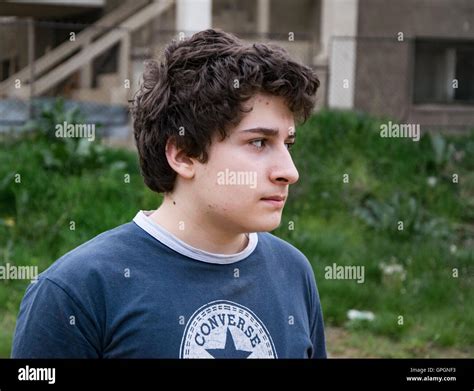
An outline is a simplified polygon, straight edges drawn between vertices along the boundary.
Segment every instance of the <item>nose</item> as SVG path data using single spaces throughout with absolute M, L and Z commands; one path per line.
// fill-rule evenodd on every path
M 297 182 L 299 178 L 299 173 L 287 148 L 285 147 L 281 147 L 283 148 L 282 152 L 278 152 L 278 156 L 275 156 L 275 161 L 278 162 L 272 169 L 270 174 L 270 178 L 273 183 L 278 184 L 290 185 Z

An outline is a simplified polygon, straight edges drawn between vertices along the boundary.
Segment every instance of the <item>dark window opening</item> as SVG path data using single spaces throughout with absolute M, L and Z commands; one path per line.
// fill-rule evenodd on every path
M 414 103 L 441 103 L 445 104 L 462 103 L 474 103 L 474 42 L 450 41 L 435 41 L 423 40 L 415 43 Z

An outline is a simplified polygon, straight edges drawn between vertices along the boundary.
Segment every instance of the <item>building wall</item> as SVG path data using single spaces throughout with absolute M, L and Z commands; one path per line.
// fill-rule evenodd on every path
M 13 21 L 0 22 L 0 34 L 2 38 L 0 41 L 0 60 L 1 62 L 9 60 L 17 63 L 18 68 L 21 68 L 27 65 L 28 60 L 27 55 L 27 27 L 25 23 L 20 24 Z M 10 73 L 19 69 L 10 68 Z M 1 76 L 5 78 L 6 74 Z
M 463 38 L 474 38 L 474 2 L 470 0 L 399 0 L 395 1 L 389 0 L 360 0 L 359 27 L 359 35 L 369 37 L 393 37 L 397 32 L 402 31 L 408 36 L 425 36 Z
M 413 104 L 415 45 L 415 38 L 465 39 L 471 40 L 474 46 L 474 2 L 470 0 L 386 0 L 360 0 L 359 7 L 355 98 L 355 108 L 379 115 L 387 115 L 399 120 L 411 123 L 419 123 L 427 128 L 446 127 L 461 125 L 474 128 L 474 106 L 465 104 Z M 399 40 L 399 33 L 403 33 L 403 41 Z
M 270 26 L 270 31 L 276 33 L 287 34 L 291 31 L 297 33 L 299 32 L 304 34 L 316 36 L 319 32 L 320 26 L 320 1 L 310 0 L 295 0 L 291 1 L 283 0 L 270 0 L 271 7 Z

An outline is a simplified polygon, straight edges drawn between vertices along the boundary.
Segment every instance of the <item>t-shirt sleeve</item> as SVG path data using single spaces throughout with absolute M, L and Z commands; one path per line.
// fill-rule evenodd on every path
M 62 287 L 55 282 L 47 278 L 40 278 L 38 281 L 29 285 L 21 304 L 13 340 L 11 358 L 100 358 L 100 340 L 98 331 L 92 319 L 78 301 L 73 299 Z
M 312 309 L 310 330 L 311 332 L 311 339 L 313 346 L 312 356 L 309 358 L 327 358 L 325 338 L 323 315 L 318 291 L 313 273 L 311 273 L 311 293 Z

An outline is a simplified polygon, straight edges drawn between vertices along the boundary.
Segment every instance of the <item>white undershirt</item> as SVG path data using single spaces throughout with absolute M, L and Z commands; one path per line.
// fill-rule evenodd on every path
M 208 252 L 194 247 L 186 243 L 175 236 L 163 227 L 149 217 L 154 211 L 139 211 L 133 220 L 138 226 L 166 246 L 183 255 L 196 260 L 209 263 L 220 264 L 230 264 L 241 260 L 249 256 L 254 250 L 258 243 L 258 237 L 257 233 L 250 233 L 248 244 L 242 251 L 234 254 L 220 254 Z

